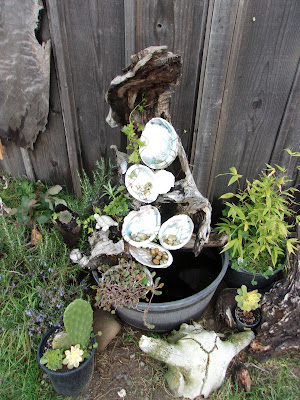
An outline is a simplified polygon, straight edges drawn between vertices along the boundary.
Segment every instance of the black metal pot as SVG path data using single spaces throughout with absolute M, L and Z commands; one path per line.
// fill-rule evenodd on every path
M 39 364 L 43 370 L 47 373 L 55 389 L 59 394 L 67 396 L 74 396 L 84 391 L 88 386 L 92 378 L 94 367 L 94 361 L 95 347 L 92 351 L 90 357 L 81 364 L 78 368 L 68 371 L 64 372 L 54 371 L 50 370 L 39 362 L 44 352 L 44 349 L 50 335 L 54 333 L 59 327 L 53 327 L 45 334 L 40 343 L 38 347 L 37 356 Z M 96 339 L 94 336 L 93 343 L 95 343 Z

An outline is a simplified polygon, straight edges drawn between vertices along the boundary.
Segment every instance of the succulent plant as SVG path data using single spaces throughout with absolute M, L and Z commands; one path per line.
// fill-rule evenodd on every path
M 97 306 L 113 313 L 118 307 L 136 308 L 140 299 L 143 299 L 150 304 L 154 295 L 160 295 L 161 293 L 160 289 L 163 287 L 163 283 L 160 283 L 160 278 L 153 279 L 155 275 L 155 272 L 150 273 L 145 266 L 130 260 L 120 259 L 119 264 L 109 269 L 104 273 L 101 281 L 98 287 L 94 286 L 93 288 L 97 290 L 95 298 Z M 147 309 L 144 313 L 144 323 L 147 327 L 151 326 L 145 322 Z M 146 296 L 149 291 L 151 293 L 149 300 Z M 112 311 L 112 305 L 114 309 Z
M 86 348 L 89 342 L 91 334 L 92 329 L 93 317 L 93 311 L 91 305 L 86 301 L 81 299 L 77 299 L 70 303 L 67 307 L 64 313 L 63 319 L 65 330 L 67 332 L 61 333 L 61 332 L 56 335 L 53 340 L 52 347 L 56 349 L 66 349 L 73 345 L 80 344 L 81 348 Z
M 58 213 L 58 217 L 57 217 L 61 223 L 63 223 L 67 224 L 71 222 L 72 218 L 72 213 L 70 211 L 66 210 L 65 210 L 63 211 L 62 211 Z
M 83 357 L 84 351 L 80 349 L 80 345 L 78 344 L 74 346 L 73 347 L 72 345 L 70 350 L 66 350 L 65 353 L 66 356 L 62 363 L 65 365 L 67 365 L 68 369 L 78 368 L 80 362 L 82 362 L 84 358 Z
M 259 306 L 258 302 L 259 303 L 261 296 L 257 289 L 249 292 L 247 292 L 247 287 L 244 285 L 242 285 L 241 288 L 237 289 L 238 295 L 235 296 L 235 300 L 237 301 L 237 306 L 242 310 L 246 312 L 248 312 L 257 309 Z
M 43 355 L 40 360 L 40 363 L 44 365 L 49 369 L 55 371 L 62 368 L 63 356 L 62 350 L 58 349 L 52 350 L 48 349 Z

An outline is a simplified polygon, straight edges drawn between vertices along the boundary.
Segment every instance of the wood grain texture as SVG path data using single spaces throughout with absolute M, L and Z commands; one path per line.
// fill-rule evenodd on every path
M 61 101 L 62 111 L 69 162 L 73 185 L 75 193 L 79 196 L 81 195 L 81 189 L 77 173 L 82 165 L 81 154 L 81 147 L 79 137 L 79 131 L 77 119 L 77 115 L 74 96 L 74 90 L 72 78 L 72 73 L 68 48 L 68 36 L 66 30 L 65 11 L 63 2 L 54 1 L 47 1 L 47 13 L 49 20 L 49 27 L 53 43 L 54 55 L 58 80 Z
M 35 30 L 37 30 L 39 13 L 42 7 L 38 0 L 33 0 L 22 2 L 15 0 L 1 2 L 0 11 L 0 52 L 1 56 L 0 71 L 0 137 L 10 140 L 25 148 L 32 148 L 35 141 L 40 131 L 44 131 L 46 126 L 49 106 L 50 49 L 50 41 L 41 45 L 35 36 Z
M 103 99 L 110 82 L 124 67 L 124 4 L 123 0 L 89 0 L 84 2 L 65 2 L 65 20 L 68 39 L 68 53 L 71 65 L 72 80 L 74 87 L 75 104 L 79 126 L 83 165 L 86 171 L 90 174 L 95 167 L 95 163 L 101 156 L 108 158 L 110 145 L 114 143 L 119 147 L 121 134 L 119 129 L 111 129 L 105 121 L 109 108 Z
M 194 132 L 191 162 L 193 166 L 193 172 L 198 187 L 200 191 L 208 196 L 209 192 L 208 190 L 212 164 L 217 138 L 219 122 L 226 85 L 226 79 L 237 15 L 239 7 L 239 1 L 235 0 L 217 0 L 210 2 L 208 13 L 208 19 L 206 27 L 206 31 L 199 90 Z
M 23 158 L 19 147 L 15 143 L 6 140 L 2 140 L 3 150 L 3 160 L 0 160 L 0 168 L 3 172 L 8 173 L 15 177 L 26 177 L 26 172 L 25 167 L 23 162 Z
M 213 151 L 209 154 L 212 159 L 208 181 L 206 178 L 207 189 L 206 193 L 214 200 L 213 205 L 217 209 L 217 198 L 228 190 L 226 177 L 215 178 L 217 174 L 227 172 L 231 166 L 235 166 L 241 174 L 249 179 L 256 177 L 270 159 L 277 139 L 279 130 L 296 72 L 299 58 L 299 38 L 300 3 L 296 1 L 283 2 L 277 1 L 263 1 L 240 2 L 227 72 L 225 88 Z M 199 163 L 199 170 L 194 171 L 198 177 L 198 182 L 202 180 Z M 202 150 L 197 147 L 198 157 L 202 158 Z
M 182 56 L 183 64 L 182 76 L 179 81 L 179 86 L 175 88 L 171 103 L 171 110 L 172 124 L 179 135 L 187 152 L 190 150 L 194 119 L 195 97 L 198 89 L 199 71 L 199 63 L 202 51 L 206 13 L 207 1 L 166 0 L 162 1 L 154 0 L 150 1 L 144 0 L 138 0 L 136 3 L 136 51 L 139 51 L 149 46 L 155 45 L 167 45 L 169 51 Z
M 66 185 L 71 191 L 73 188 L 71 172 L 68 155 L 67 146 L 64 127 L 58 87 L 58 83 L 56 77 L 53 58 L 52 57 L 51 71 L 50 98 L 48 122 L 46 131 L 40 134 L 35 144 L 34 151 L 29 150 L 31 160 L 37 179 L 50 184 L 57 184 Z
M 135 48 L 136 48 L 135 43 L 135 15 L 136 11 L 135 6 L 135 0 L 124 0 L 124 22 L 125 44 L 125 63 L 126 67 L 130 65 L 131 61 L 131 56 L 136 53 Z
M 300 1 L 296 0 L 198 0 L 71 0 L 46 0 L 48 18 L 52 18 L 51 39 L 54 49 L 59 88 L 59 94 L 52 69 L 49 120 L 46 131 L 39 134 L 34 149 L 27 152 L 36 178 L 59 183 L 66 183 L 78 190 L 77 169 L 84 168 L 90 176 L 97 159 L 110 156 L 110 145 L 115 144 L 121 151 L 125 151 L 126 139 L 118 128 L 111 129 L 105 121 L 109 107 L 103 99 L 112 79 L 121 73 L 123 68 L 127 66 L 131 55 L 151 45 L 167 45 L 170 51 L 181 55 L 183 63 L 182 77 L 173 94 L 171 105 L 172 122 L 182 141 L 193 167 L 193 174 L 199 190 L 212 201 L 213 217 L 218 215 L 221 203 L 216 199 L 228 189 L 226 177 L 214 179 L 217 174 L 227 172 L 232 165 L 250 179 L 258 174 L 266 162 L 287 165 L 289 156 L 282 150 L 287 147 L 299 152 L 300 127 L 299 106 L 300 98 L 299 53 L 300 31 Z M 26 174 L 20 148 L 3 138 L 4 160 L 0 161 L 0 167 L 13 175 Z M 293 159 L 289 167 L 295 173 L 291 176 L 294 184 L 300 185 L 300 173 L 295 168 L 297 161 Z M 0 35 L 4 35 L 2 10 L 0 6 Z M 5 2 L 5 6 L 13 7 L 15 0 Z M 31 3 L 17 2 L 18 7 Z M 4 120 L 0 112 L 0 124 Z M 0 103 L 5 98 L 0 96 Z
M 290 158 L 289 154 L 283 149 L 289 149 L 295 152 L 300 152 L 300 72 L 300 62 L 299 62 L 292 87 L 289 96 L 281 123 L 273 150 L 270 162 L 271 166 L 277 164 L 281 166 L 285 166 L 287 168 L 291 181 L 292 179 L 291 185 L 300 189 L 300 171 L 296 168 L 300 163 L 299 157 L 294 157 Z M 300 196 L 299 193 L 295 193 L 296 197 L 300 200 Z

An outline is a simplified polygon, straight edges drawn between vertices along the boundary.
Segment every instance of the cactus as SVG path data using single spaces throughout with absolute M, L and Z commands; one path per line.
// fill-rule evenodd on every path
M 71 345 L 80 344 L 81 348 L 85 348 L 89 342 L 92 329 L 93 317 L 93 312 L 91 306 L 87 301 L 81 299 L 77 299 L 70 303 L 67 307 L 64 313 L 63 319 L 65 328 L 68 335 L 70 339 Z
M 53 349 L 66 349 L 76 345 L 79 344 L 81 349 L 86 348 L 89 342 L 92 329 L 93 317 L 93 311 L 91 305 L 86 301 L 81 299 L 77 299 L 70 303 L 67 307 L 64 313 L 63 320 L 66 332 L 60 333 L 55 336 L 53 340 L 52 345 Z

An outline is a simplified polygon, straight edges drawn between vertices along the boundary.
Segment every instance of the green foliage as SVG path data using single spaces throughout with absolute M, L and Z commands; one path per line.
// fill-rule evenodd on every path
M 0 375 L 0 399 L 22 399 L 26 400 L 41 399 L 57 399 L 61 397 L 54 393 L 53 386 L 42 381 L 42 371 L 37 362 L 36 355 L 36 350 L 43 335 L 51 326 L 58 325 L 61 321 L 62 310 L 76 297 L 85 296 L 87 292 L 87 282 L 82 270 L 78 265 L 74 265 L 69 258 L 70 251 L 63 241 L 61 235 L 49 224 L 44 224 L 40 226 L 41 239 L 37 245 L 31 246 L 28 231 L 28 225 L 22 225 L 14 218 L 10 216 L 0 217 Z M 19 194 L 25 195 L 21 185 L 23 181 L 8 178 L 8 188 L 4 190 L 0 188 L 0 196 L 9 208 L 19 207 L 20 199 Z M 29 192 L 35 187 L 35 183 L 29 182 L 25 187 Z M 65 199 L 65 194 L 61 191 L 58 196 Z M 49 211 L 49 218 L 52 218 L 53 212 Z
M 125 190 L 125 186 L 121 186 L 117 187 L 117 186 L 112 187 L 109 181 L 108 184 L 103 186 L 105 190 L 104 189 L 103 195 L 108 195 L 110 199 L 112 199 L 110 203 L 104 207 L 103 211 L 106 215 L 120 217 L 126 216 L 129 212 L 129 206 L 130 200 L 126 197 L 124 193 L 121 193 Z
M 244 311 L 249 311 L 257 309 L 259 307 L 259 303 L 261 296 L 257 289 L 249 292 L 247 292 L 247 287 L 244 285 L 242 285 L 241 288 L 237 289 L 237 293 L 239 294 L 234 297 L 237 302 L 238 307 Z
M 56 371 L 62 368 L 63 357 L 63 353 L 62 350 L 58 349 L 54 350 L 48 349 L 43 355 L 40 360 L 41 364 L 45 365 L 48 369 L 55 371 Z
M 56 195 L 63 189 L 59 184 L 48 188 L 38 180 L 36 183 L 24 180 L 19 183 L 16 193 L 16 197 L 21 201 L 13 208 L 12 208 L 8 216 L 10 218 L 13 216 L 17 223 L 23 224 L 31 227 L 37 224 L 43 224 L 52 220 L 52 215 L 54 208 L 57 204 L 66 204 L 64 200 L 59 198 Z
M 93 311 L 90 304 L 86 301 L 81 299 L 77 299 L 70 303 L 67 307 L 64 313 L 63 318 L 64 326 L 66 331 L 61 331 L 57 333 L 53 339 L 52 344 L 53 349 L 61 349 L 65 350 L 70 349 L 71 346 L 80 345 L 82 350 L 86 349 L 89 344 L 92 330 L 93 315 Z
M 83 221 L 77 221 L 83 228 L 83 229 L 87 230 L 88 235 L 89 234 L 93 232 L 95 227 L 95 219 L 94 215 L 91 215 Z
M 253 273 L 261 273 L 265 276 L 271 275 L 275 269 L 282 269 L 280 262 L 283 258 L 286 250 L 290 253 L 294 251 L 297 239 L 288 237 L 289 233 L 293 226 L 288 223 L 286 219 L 293 216 L 293 211 L 291 207 L 295 202 L 293 194 L 296 189 L 285 187 L 290 182 L 285 175 L 285 169 L 279 166 L 273 167 L 267 164 L 267 170 L 260 175 L 259 179 L 255 179 L 252 183 L 247 180 L 247 186 L 244 190 L 238 189 L 237 194 L 229 192 L 219 198 L 224 199 L 232 199 L 236 201 L 225 202 L 226 207 L 223 213 L 225 218 L 221 218 L 221 222 L 217 224 L 216 231 L 225 232 L 228 236 L 228 241 L 223 251 L 228 250 L 232 263 L 232 268 L 237 269 L 243 268 Z M 228 185 L 239 181 L 240 176 L 234 167 L 227 174 L 231 176 Z
M 127 136 L 129 143 L 127 149 L 132 151 L 129 157 L 129 163 L 137 163 L 140 161 L 139 148 L 146 145 L 140 138 L 138 132 L 142 132 L 144 128 L 144 125 L 135 122 L 132 118 L 133 113 L 138 109 L 141 114 L 145 111 L 144 104 L 148 101 L 144 97 L 144 93 L 142 99 L 134 108 L 131 112 L 129 116 L 129 123 L 120 130 Z
M 90 179 L 85 171 L 82 171 L 81 176 L 78 172 L 82 194 L 81 199 L 70 196 L 68 200 L 69 208 L 70 208 L 81 216 L 82 219 L 84 219 L 91 215 L 93 210 L 93 203 L 98 197 L 103 187 L 109 180 L 113 166 L 109 159 L 107 166 L 103 157 L 96 162 L 96 169 L 92 173 L 92 178 Z
M 54 337 L 52 343 L 52 348 L 55 349 L 66 349 L 70 348 L 71 344 L 71 341 L 67 333 L 68 332 L 62 331 L 60 332 L 58 332 Z

